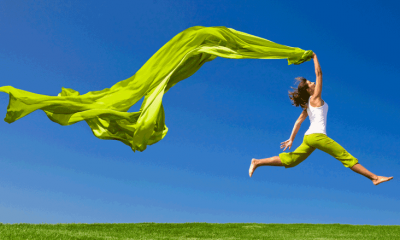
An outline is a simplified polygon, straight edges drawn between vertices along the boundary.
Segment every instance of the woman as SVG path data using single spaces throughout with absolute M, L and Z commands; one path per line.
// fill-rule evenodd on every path
M 363 175 L 371 180 L 374 185 L 393 179 L 393 177 L 378 176 L 370 172 L 366 169 L 350 154 L 340 145 L 326 135 L 326 124 L 328 107 L 327 103 L 323 101 L 321 97 L 322 87 L 322 72 L 315 52 L 312 57 L 314 61 L 316 76 L 316 83 L 311 82 L 302 77 L 296 78 L 300 82 L 297 89 L 293 92 L 289 92 L 289 96 L 296 107 L 300 105 L 304 110 L 296 122 L 289 140 L 282 142 L 281 148 L 285 147 L 284 152 L 289 146 L 289 151 L 294 139 L 303 121 L 310 115 L 310 126 L 304 136 L 303 142 L 294 152 L 280 153 L 279 156 L 263 159 L 252 159 L 249 171 L 250 178 L 255 169 L 260 166 L 283 166 L 286 168 L 294 167 L 303 161 L 316 149 L 324 151 L 343 163 L 343 165 L 351 169 L 355 172 Z

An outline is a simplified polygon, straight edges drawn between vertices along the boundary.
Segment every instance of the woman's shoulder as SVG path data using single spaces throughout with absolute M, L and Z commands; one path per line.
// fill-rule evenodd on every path
M 309 102 L 311 105 L 311 107 L 319 107 L 323 105 L 324 103 L 324 102 L 320 96 L 316 97 L 314 96 L 310 96 Z

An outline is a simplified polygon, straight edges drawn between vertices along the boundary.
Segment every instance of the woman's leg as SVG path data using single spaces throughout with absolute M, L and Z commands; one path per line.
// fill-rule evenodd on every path
M 383 182 L 393 179 L 393 177 L 390 177 L 378 176 L 372 173 L 362 166 L 362 165 L 358 163 L 351 167 L 350 169 L 357 173 L 358 173 L 368 178 L 372 181 L 374 185 L 377 185 Z
M 253 158 L 249 169 L 249 176 L 251 177 L 255 169 L 260 166 L 284 166 L 285 168 L 289 168 L 297 166 L 299 164 L 305 160 L 315 149 L 307 144 L 306 143 L 305 141 L 307 136 L 304 136 L 303 141 L 303 143 L 292 152 L 283 152 L 278 155 L 280 156 L 275 156 L 270 158 L 260 159 L 258 160 Z
M 378 176 L 372 173 L 365 168 L 360 164 L 359 165 L 358 160 L 349 153 L 339 144 L 324 134 L 311 134 L 309 140 L 308 138 L 308 143 L 312 146 L 329 154 L 334 157 L 338 160 L 341 161 L 344 166 L 349 168 L 355 172 L 360 174 L 372 180 L 373 184 L 377 185 L 383 182 L 391 180 L 393 177 Z
M 260 159 L 258 160 L 253 158 L 249 169 L 249 176 L 251 177 L 255 169 L 260 166 L 283 166 L 283 165 L 279 157 L 280 156 L 275 156 L 270 158 Z

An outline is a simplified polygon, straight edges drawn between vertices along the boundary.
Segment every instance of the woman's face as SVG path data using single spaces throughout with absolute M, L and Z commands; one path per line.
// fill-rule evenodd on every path
M 315 82 L 311 82 L 308 80 L 307 79 L 307 84 L 309 88 L 309 90 L 308 91 L 312 93 L 314 92 L 315 86 Z

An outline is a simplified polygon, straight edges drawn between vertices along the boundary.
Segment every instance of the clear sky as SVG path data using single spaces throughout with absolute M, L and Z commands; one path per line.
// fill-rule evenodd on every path
M 61 126 L 49 120 L 43 111 L 39 110 L 11 124 L 0 121 L 0 223 L 83 223 L 190 222 L 325 223 L 400 225 L 400 165 L 399 46 L 400 5 L 397 1 L 210 1 L 179 0 L 127 1 L 31 1 L 3 0 L 0 5 L 0 86 L 9 85 L 32 92 L 56 96 L 63 87 L 75 89 L 81 93 L 103 89 L 131 76 L 160 48 L 178 33 L 192 26 L 225 26 L 285 45 L 314 51 L 318 56 L 324 75 L 322 97 L 328 104 L 327 135 L 340 144 L 364 166 L 376 175 L 395 176 L 392 181 L 374 186 L 370 180 L 343 166 L 338 160 L 318 149 L 296 168 L 260 167 L 250 179 L 247 173 L 251 159 L 276 156 L 281 152 L 280 143 L 288 139 L 301 110 L 292 105 L 288 96 L 290 86 L 296 87 L 294 77 L 302 76 L 315 82 L 314 66 L 312 61 L 299 65 L 288 65 L 286 60 L 229 59 L 219 58 L 207 63 L 194 75 L 174 86 L 163 98 L 168 133 L 164 139 L 141 152 L 134 152 L 122 142 L 95 138 L 85 121 L 69 126 Z M 290 152 L 299 146 L 309 125 L 308 117 L 301 126 Z M 0 113 L 5 117 L 9 95 L 0 92 Z M 141 101 L 129 110 L 138 112 Z

